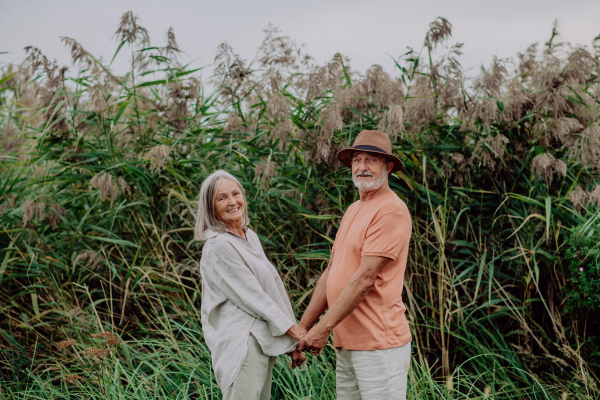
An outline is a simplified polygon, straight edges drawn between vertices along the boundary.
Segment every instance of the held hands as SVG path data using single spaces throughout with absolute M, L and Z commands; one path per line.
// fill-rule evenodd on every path
M 322 328 L 318 323 L 314 328 L 299 341 L 299 345 L 297 350 L 302 351 L 307 351 L 315 356 L 320 355 L 329 338 L 331 331 L 327 329 Z
M 292 369 L 299 367 L 303 364 L 306 359 L 306 356 L 304 352 L 299 350 L 297 348 L 291 352 L 287 353 L 288 356 L 290 356 L 292 363 Z M 307 330 L 301 327 L 296 326 L 292 326 L 286 333 L 290 336 L 298 341 L 302 340 L 302 338 L 307 334 Z

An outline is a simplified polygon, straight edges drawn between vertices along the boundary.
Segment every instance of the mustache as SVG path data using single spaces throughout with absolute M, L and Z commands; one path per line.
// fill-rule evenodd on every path
M 364 171 L 362 172 L 358 172 L 354 175 L 357 177 L 363 176 L 368 177 L 373 177 L 374 175 L 373 173 Z

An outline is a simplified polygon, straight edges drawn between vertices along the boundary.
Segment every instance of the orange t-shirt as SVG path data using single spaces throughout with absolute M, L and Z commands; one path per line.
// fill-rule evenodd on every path
M 334 346 L 351 350 L 375 350 L 392 348 L 402 346 L 411 341 L 411 333 L 405 315 L 406 308 L 402 300 L 403 283 L 412 229 L 411 218 L 407 206 L 396 194 L 386 187 L 373 198 L 366 201 L 357 201 L 349 207 L 343 217 L 335 240 L 333 260 L 327 282 L 327 299 L 329 307 L 333 305 L 350 279 L 358 270 L 362 256 L 382 256 L 390 259 L 377 276 L 374 286 L 356 309 L 334 328 Z

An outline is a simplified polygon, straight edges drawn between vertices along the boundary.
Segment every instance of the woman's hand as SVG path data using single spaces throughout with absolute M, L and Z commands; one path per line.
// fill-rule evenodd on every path
M 285 333 L 294 339 L 298 340 L 299 341 L 307 334 L 306 330 L 295 325 L 294 325 Z
M 306 356 L 304 352 L 296 349 L 294 351 L 287 353 L 291 358 L 292 363 L 291 368 L 294 369 L 301 366 L 304 362 L 306 360 Z

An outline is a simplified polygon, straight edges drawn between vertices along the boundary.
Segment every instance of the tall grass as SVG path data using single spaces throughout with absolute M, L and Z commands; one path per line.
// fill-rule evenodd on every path
M 194 200 L 204 177 L 219 167 L 237 175 L 247 191 L 251 223 L 281 274 L 298 316 L 307 304 L 317 278 L 326 265 L 337 227 L 346 208 L 358 197 L 348 172 L 335 159 L 336 151 L 351 143 L 362 129 L 379 129 L 389 134 L 406 169 L 391 177 L 391 186 L 410 208 L 414 223 L 404 293 L 414 339 L 409 388 L 410 398 L 598 398 L 598 312 L 564 309 L 565 289 L 571 290 L 568 269 L 562 266 L 565 239 L 573 227 L 588 222 L 589 229 L 600 230 L 595 215 L 600 198 L 599 60 L 597 54 L 558 43 L 556 29 L 541 52 L 533 46 L 514 64 L 498 59 L 476 79 L 467 80 L 458 62 L 461 44 L 451 45 L 451 24 L 442 18 L 434 21 L 420 51 L 412 50 L 396 59 L 395 78 L 374 65 L 363 77 L 351 70 L 348 60 L 338 54 L 327 65 L 317 65 L 288 38 L 271 28 L 253 64 L 244 62 L 225 44 L 219 48 L 213 85 L 219 89 L 207 94 L 196 70 L 177 62 L 179 50 L 172 29 L 163 48 L 154 46 L 133 14 L 126 13 L 117 32 L 116 57 L 130 56 L 132 69 L 123 77 L 112 75 L 109 64 L 91 56 L 74 39 L 62 38 L 73 54 L 71 70 L 61 69 L 32 47 L 24 64 L 4 66 L 0 86 L 1 143 L 0 212 L 0 384 L 6 398 L 71 398 L 221 398 L 210 368 L 210 356 L 201 338 L 199 264 L 201 244 L 193 241 Z M 284 356 L 277 362 L 273 398 L 335 398 L 334 354 L 330 346 L 318 360 L 311 357 L 302 370 L 291 371 Z M 96 337 L 104 332 L 114 332 L 120 344 Z

